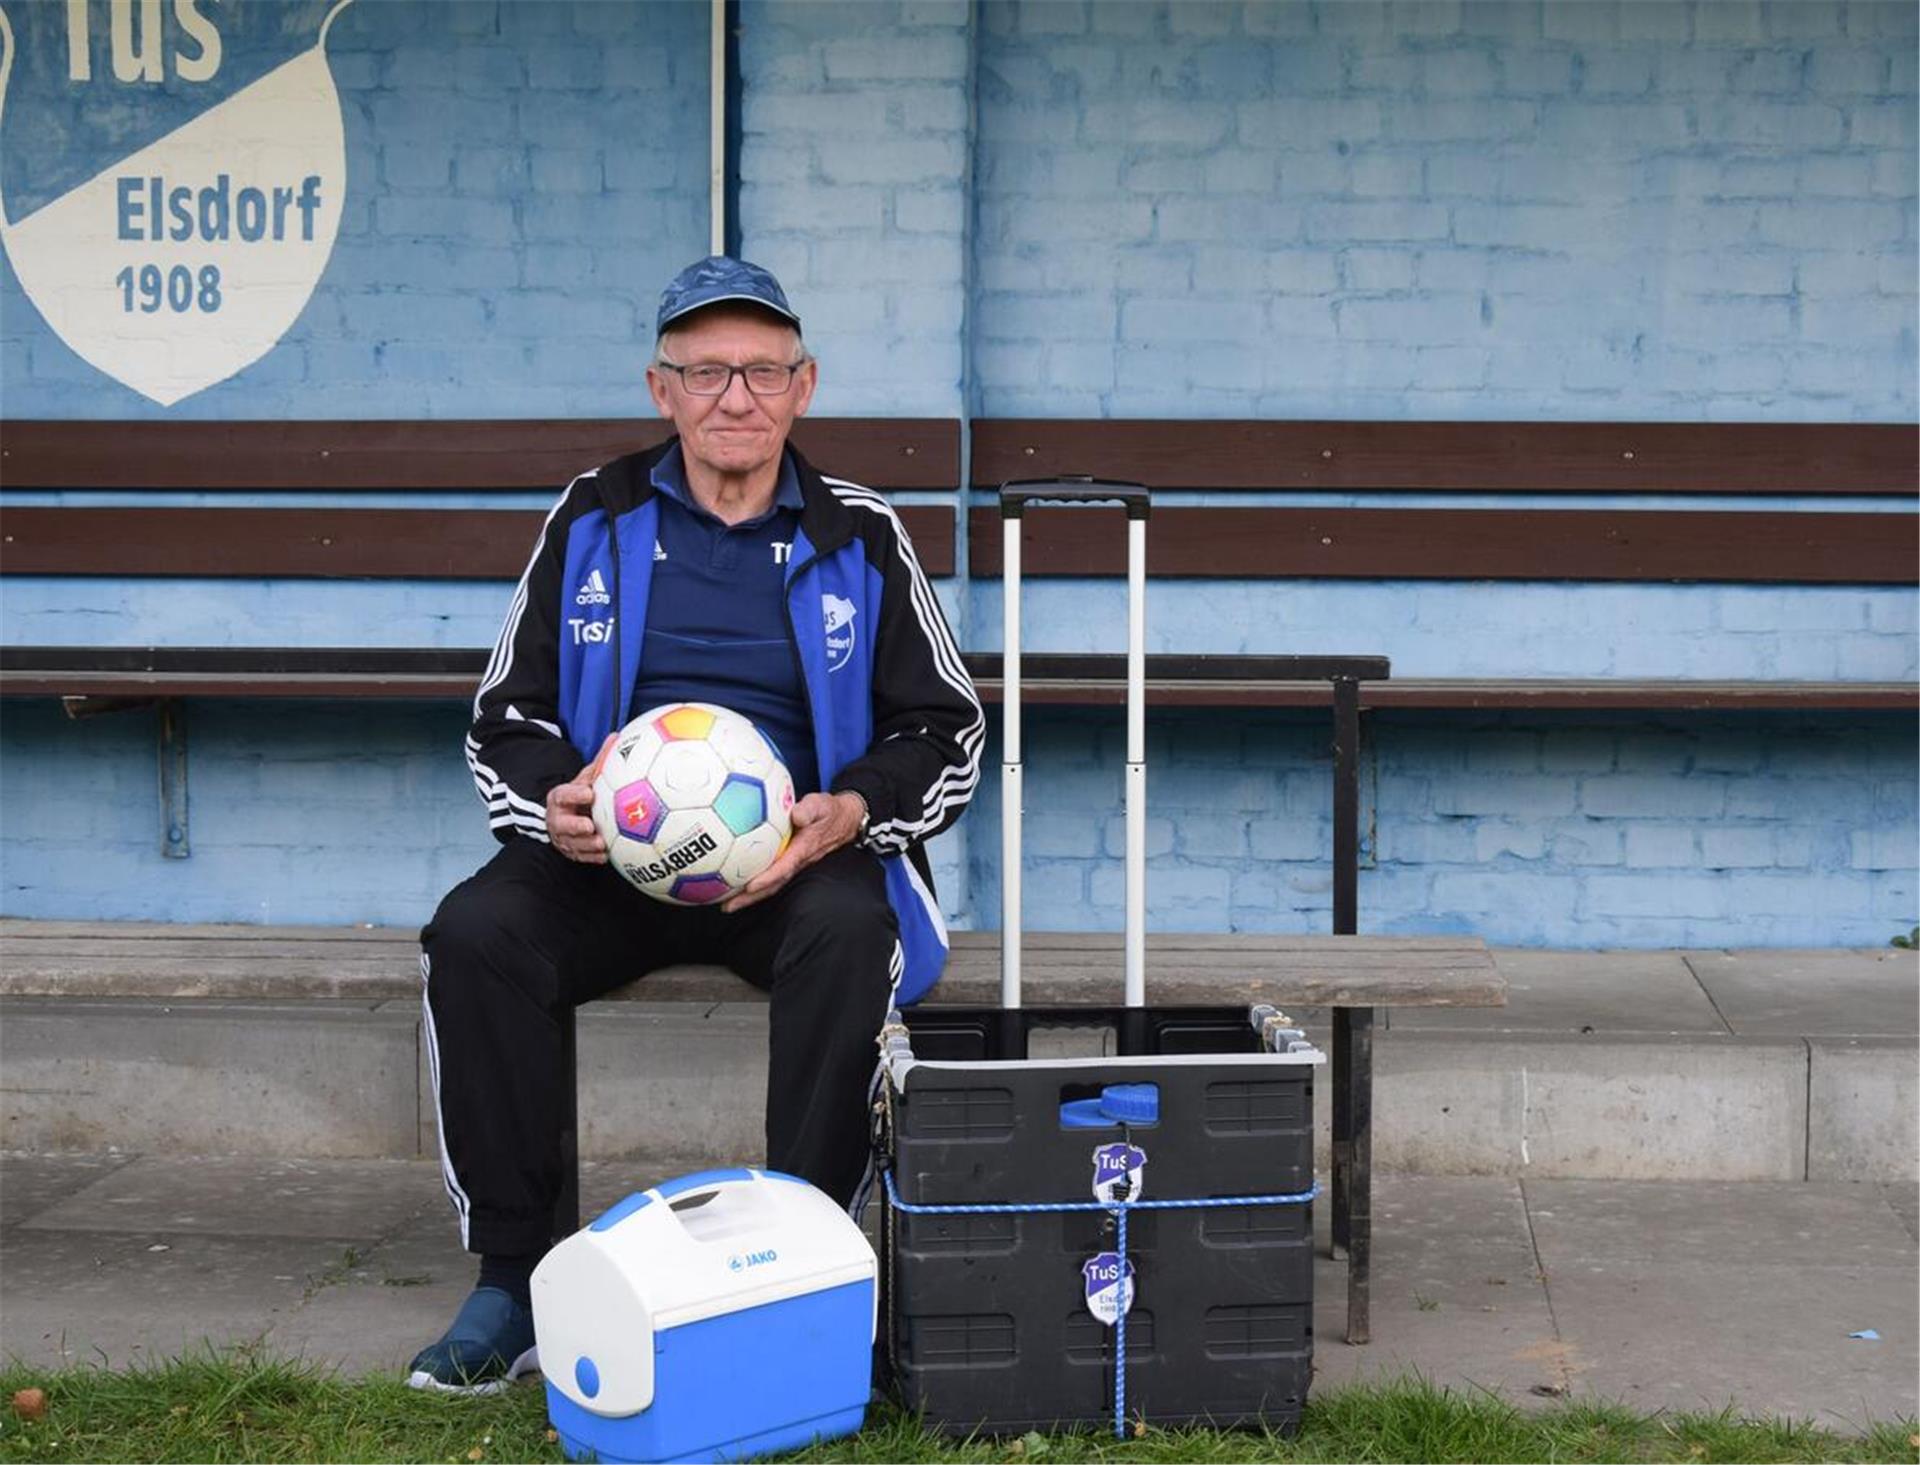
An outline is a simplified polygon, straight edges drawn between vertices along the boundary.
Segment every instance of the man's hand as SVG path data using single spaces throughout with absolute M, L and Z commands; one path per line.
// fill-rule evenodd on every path
M 724 912 L 736 912 L 776 894 L 799 872 L 857 837 L 868 810 L 860 795 L 845 792 L 836 794 L 812 793 L 798 801 L 791 810 L 792 836 L 783 854 L 720 907 Z
M 610 733 L 593 760 L 570 781 L 555 786 L 548 791 L 545 802 L 547 831 L 553 847 L 569 859 L 585 864 L 605 864 L 609 860 L 606 847 L 591 818 L 594 780 L 618 736 Z

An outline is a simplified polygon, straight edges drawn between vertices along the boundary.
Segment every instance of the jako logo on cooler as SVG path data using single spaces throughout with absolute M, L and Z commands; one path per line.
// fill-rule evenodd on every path
M 769 1248 L 763 1250 L 729 1256 L 727 1264 L 730 1270 L 737 1272 L 750 1268 L 776 1262 L 778 1258 L 776 1250 Z
M 694 863 L 717 848 L 717 843 L 712 833 L 702 830 L 681 844 L 663 853 L 659 860 L 634 864 L 629 867 L 633 878 L 647 882 L 661 880 Z

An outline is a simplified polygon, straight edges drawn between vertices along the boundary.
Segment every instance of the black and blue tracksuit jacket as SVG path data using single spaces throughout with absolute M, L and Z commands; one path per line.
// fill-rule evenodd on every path
M 889 898 L 899 920 L 898 998 L 913 1002 L 935 983 L 946 958 L 947 939 L 922 844 L 956 820 L 977 785 L 984 715 L 941 610 L 895 513 L 879 494 L 851 483 L 821 476 L 791 446 L 804 504 L 786 572 L 786 618 L 806 691 L 822 788 L 859 793 L 870 811 L 863 844 L 883 861 Z M 546 839 L 545 796 L 551 788 L 576 776 L 605 739 L 641 710 L 630 705 L 640 669 L 659 510 L 650 472 L 671 444 L 622 458 L 573 480 L 554 507 L 519 583 L 475 700 L 466 754 L 496 837 Z

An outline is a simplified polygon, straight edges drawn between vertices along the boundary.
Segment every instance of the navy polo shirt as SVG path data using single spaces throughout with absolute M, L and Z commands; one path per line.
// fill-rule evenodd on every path
M 788 623 L 785 601 L 787 561 L 797 534 L 803 501 L 793 461 L 784 454 L 772 509 L 757 517 L 730 526 L 697 504 L 686 484 L 680 445 L 676 444 L 652 470 L 652 481 L 659 493 L 658 530 L 643 647 L 633 706 L 639 710 L 674 701 L 700 701 L 724 706 L 751 719 L 780 749 L 798 797 L 819 789 L 811 722 L 798 655 Z

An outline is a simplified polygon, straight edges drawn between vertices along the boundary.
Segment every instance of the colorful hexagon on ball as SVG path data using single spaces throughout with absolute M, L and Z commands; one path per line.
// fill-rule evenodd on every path
M 699 704 L 676 704 L 650 719 L 666 740 L 696 740 L 709 738 L 716 720 L 713 710 Z
M 668 812 L 666 804 L 645 779 L 639 779 L 620 788 L 613 795 L 613 818 L 619 834 L 627 839 L 646 843 L 654 840 Z
M 764 785 L 759 778 L 730 772 L 713 805 L 714 810 L 735 836 L 745 835 L 767 820 L 767 804 Z
M 733 888 L 724 877 L 717 873 L 682 877 L 673 884 L 670 894 L 673 900 L 687 904 L 708 904 L 722 900 L 733 893 Z

